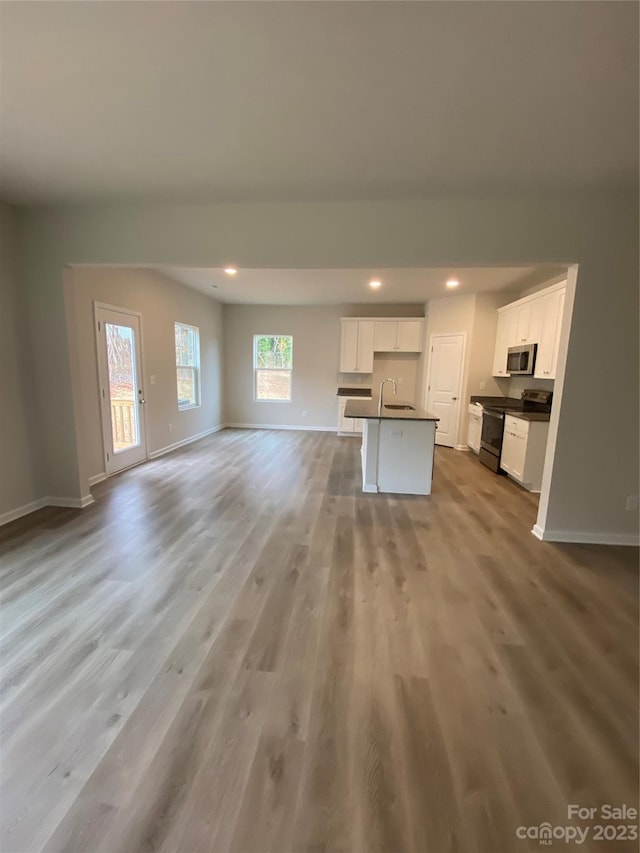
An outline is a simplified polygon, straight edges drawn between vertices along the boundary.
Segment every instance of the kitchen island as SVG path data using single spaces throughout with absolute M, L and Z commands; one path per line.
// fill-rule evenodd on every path
M 362 419 L 364 425 L 361 452 L 362 463 L 363 491 L 404 494 L 429 495 L 431 491 L 436 427 L 439 418 L 425 411 L 406 404 L 396 403 L 384 405 L 378 415 L 378 405 L 372 401 L 358 400 L 348 400 L 343 417 Z

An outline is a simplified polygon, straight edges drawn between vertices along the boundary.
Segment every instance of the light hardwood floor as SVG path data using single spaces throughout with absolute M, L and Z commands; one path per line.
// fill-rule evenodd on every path
M 361 495 L 358 440 L 320 433 L 228 430 L 95 487 L 96 504 L 83 512 L 47 509 L 0 530 L 3 612 L 0 734 L 2 753 L 2 851 L 215 851 L 481 851 L 487 853 L 548 849 L 515 837 L 518 825 L 567 825 L 567 805 L 637 804 L 638 620 L 636 549 L 543 544 L 529 534 L 536 515 L 536 499 L 481 466 L 473 455 L 438 448 L 431 498 Z M 587 840 L 579 850 L 635 851 L 638 844 Z M 560 841 L 550 849 L 574 849 Z

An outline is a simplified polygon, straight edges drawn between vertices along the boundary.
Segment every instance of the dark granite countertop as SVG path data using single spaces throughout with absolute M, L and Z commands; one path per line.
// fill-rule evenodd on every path
M 474 395 L 470 397 L 470 404 L 477 403 L 488 407 L 494 405 L 501 406 L 514 406 L 510 409 L 505 409 L 505 415 L 509 415 L 524 420 L 532 422 L 549 422 L 551 413 L 526 410 L 522 408 L 522 400 L 517 398 Z
M 513 398 L 501 396 L 492 396 L 472 395 L 470 398 L 470 403 L 477 403 L 488 406 L 493 404 L 502 405 L 512 404 L 515 407 L 523 405 L 520 398 Z
M 346 405 L 345 409 L 344 416 L 350 418 L 379 419 L 377 402 L 361 400 L 349 400 Z M 399 410 L 385 409 L 383 406 L 380 419 L 434 421 L 439 421 L 438 417 L 422 409 L 417 408 L 412 410 Z M 396 404 L 403 404 L 403 401 L 393 398 L 392 402 Z
M 524 420 L 534 422 L 546 422 L 550 421 L 550 413 L 545 413 L 525 411 L 509 411 L 504 412 L 506 416 L 512 416 Z
M 337 396 L 358 397 L 371 397 L 371 388 L 359 386 L 355 387 L 348 387 L 340 386 L 337 391 Z

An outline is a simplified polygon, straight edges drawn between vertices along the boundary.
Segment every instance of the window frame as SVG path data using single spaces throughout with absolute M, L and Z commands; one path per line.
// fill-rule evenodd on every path
M 267 333 L 257 333 L 253 335 L 253 396 L 254 402 L 263 403 L 291 403 L 293 400 L 293 334 Z M 272 368 L 258 367 L 257 362 L 257 342 L 259 338 L 289 338 L 291 341 L 291 367 L 287 368 Z M 258 370 L 278 372 L 288 371 L 290 376 L 289 385 L 289 399 L 265 398 L 258 397 Z
M 174 321 L 174 345 L 176 368 L 176 384 L 177 404 L 179 412 L 195 409 L 201 407 L 200 344 L 200 340 L 199 327 L 180 321 Z M 177 334 L 179 326 L 195 334 L 194 356 L 195 364 L 186 364 L 178 363 L 178 355 Z M 178 390 L 178 371 L 181 370 L 193 370 L 194 377 L 195 402 L 181 405 Z

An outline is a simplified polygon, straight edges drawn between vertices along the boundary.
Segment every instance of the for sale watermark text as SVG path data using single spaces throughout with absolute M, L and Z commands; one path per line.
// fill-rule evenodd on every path
M 577 804 L 569 804 L 567 808 L 568 821 L 590 822 L 586 825 L 578 825 L 574 823 L 565 825 L 553 825 L 546 820 L 538 825 L 521 826 L 516 829 L 516 837 L 522 840 L 538 840 L 540 845 L 550 846 L 553 842 L 581 845 L 589 838 L 595 841 L 634 841 L 638 839 L 638 810 L 625 804 L 619 805 L 603 804 L 599 806 L 584 806 Z

